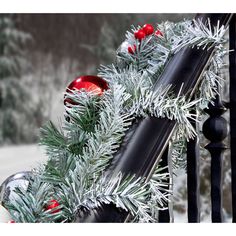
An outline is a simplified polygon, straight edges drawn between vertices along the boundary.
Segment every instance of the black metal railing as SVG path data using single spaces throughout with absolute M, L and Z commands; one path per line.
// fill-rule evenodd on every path
M 190 140 L 187 144 L 187 184 L 188 212 L 188 221 L 192 223 L 200 222 L 200 206 L 199 201 L 200 203 L 199 196 L 199 187 L 200 183 L 199 176 L 199 161 L 200 157 L 199 150 L 199 142 L 198 137 L 193 138 L 195 139 Z M 196 128 L 196 123 L 195 121 L 191 121 L 192 125 Z
M 229 31 L 230 39 L 229 48 L 233 50 L 235 50 L 230 53 L 229 57 L 229 61 L 230 83 L 230 105 L 229 103 L 230 111 L 230 138 L 231 160 L 231 169 L 232 177 L 231 181 L 232 185 L 232 216 L 233 222 L 236 222 L 236 15 L 234 14 L 230 23 L 230 27 Z
M 149 179 L 152 173 L 154 166 L 162 159 L 161 164 L 164 166 L 168 164 L 168 143 L 175 127 L 177 121 L 172 121 L 165 118 L 148 117 L 136 121 L 128 132 L 120 149 L 114 158 L 113 162 L 107 171 L 111 177 L 121 171 L 124 174 L 135 174 L 138 176 L 143 176 Z M 227 134 L 228 130 L 226 121 L 222 116 L 226 109 L 218 96 L 214 106 L 210 106 L 206 112 L 210 115 L 203 126 L 203 131 L 206 137 L 210 141 L 206 148 L 211 153 L 211 194 L 212 216 L 212 222 L 222 222 L 222 158 L 223 152 L 226 148 L 223 141 Z M 185 47 L 175 54 L 169 62 L 160 78 L 154 87 L 154 90 L 161 85 L 173 84 L 174 91 L 177 95 L 181 86 L 182 86 L 181 94 L 191 98 L 195 90 L 201 76 L 208 64 L 214 52 L 213 46 L 210 50 L 201 50 Z M 187 179 L 188 213 L 188 222 L 200 222 L 199 194 L 199 150 L 198 139 L 196 138 L 187 144 Z M 230 55 L 230 122 L 232 181 L 232 188 L 233 222 L 236 222 L 236 54 L 234 50 Z M 125 222 L 128 216 L 126 212 L 116 208 L 114 205 L 105 205 L 97 210 L 92 212 L 84 217 L 77 220 L 80 222 Z M 205 20 L 209 17 L 212 26 L 216 25 L 219 21 L 221 25 L 230 26 L 230 49 L 236 49 L 236 18 L 234 14 L 199 14 L 195 17 Z M 159 213 L 159 222 L 170 222 L 170 217 L 168 209 Z

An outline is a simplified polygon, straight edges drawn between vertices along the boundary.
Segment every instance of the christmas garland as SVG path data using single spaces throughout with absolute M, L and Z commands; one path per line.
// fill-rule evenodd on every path
M 227 29 L 223 26 L 211 28 L 209 21 L 206 25 L 199 20 L 185 20 L 178 23 L 165 22 L 158 24 L 155 31 L 153 25 L 147 24 L 142 27 L 132 27 L 131 32 L 127 32 L 126 39 L 118 49 L 116 62 L 109 66 L 101 66 L 98 75 L 106 81 L 108 89 L 104 86 L 100 91 L 76 90 L 69 87 L 65 95 L 65 120 L 61 129 L 56 128 L 51 122 L 41 130 L 41 144 L 45 146 L 49 158 L 46 164 L 34 170 L 27 189 L 21 188 L 16 189 L 18 196 L 15 200 L 5 203 L 15 222 L 73 222 L 79 216 L 104 204 L 113 203 L 118 207 L 132 213 L 131 221 L 140 222 L 156 222 L 159 209 L 164 209 L 169 199 L 170 191 L 166 190 L 168 173 L 164 174 L 162 169 L 157 166 L 152 178 L 148 181 L 144 178 L 132 176 L 124 176 L 120 173 L 112 178 L 105 171 L 111 162 L 132 122 L 141 117 L 152 116 L 166 118 L 177 121 L 178 125 L 172 138 L 172 156 L 174 165 L 178 167 L 183 159 L 186 141 L 195 136 L 196 132 L 190 121 L 192 119 L 197 121 L 197 117 L 191 110 L 197 109 L 198 113 L 203 111 L 214 98 L 217 93 L 217 87 L 222 80 L 220 76 L 221 69 L 224 65 L 223 57 L 226 55 L 227 51 L 223 45 L 226 41 L 224 35 Z M 203 75 L 194 100 L 190 100 L 183 96 L 173 96 L 171 84 L 165 87 L 161 86 L 154 92 L 153 87 L 163 71 L 170 58 L 185 46 L 190 47 L 196 47 L 200 50 L 213 47 L 215 51 L 209 66 Z

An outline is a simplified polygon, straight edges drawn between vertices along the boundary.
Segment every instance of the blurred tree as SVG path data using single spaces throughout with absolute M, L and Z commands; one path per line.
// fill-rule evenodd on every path
M 23 72 L 29 66 L 29 62 L 25 58 L 24 46 L 31 38 L 30 34 L 21 31 L 15 28 L 12 18 L 8 15 L 0 15 L 0 144 L 7 144 L 11 143 L 30 142 L 35 141 L 35 135 L 31 134 L 35 121 L 35 113 L 38 112 L 38 108 L 32 102 L 32 96 L 29 89 L 20 79 Z
M 0 19 L 0 79 L 3 79 L 7 77 L 15 76 L 19 76 L 21 72 L 22 68 L 24 68 L 28 63 L 24 58 L 24 52 L 21 47 L 25 44 L 25 42 L 31 38 L 30 34 L 17 30 L 14 26 L 14 24 L 13 20 L 9 17 L 5 16 L 1 16 Z

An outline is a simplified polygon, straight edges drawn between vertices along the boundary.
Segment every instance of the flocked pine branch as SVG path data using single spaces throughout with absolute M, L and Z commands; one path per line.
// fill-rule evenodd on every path
M 64 153 L 67 147 L 66 142 L 65 136 L 64 136 L 63 132 L 57 129 L 54 124 L 50 121 L 40 130 L 41 132 L 41 145 L 44 145 L 46 148 L 46 152 L 50 157 L 55 156 L 61 155 L 61 153 Z
M 80 168 L 87 171 L 87 181 L 96 179 L 106 168 L 113 155 L 117 150 L 125 134 L 125 132 L 131 124 L 132 119 L 129 114 L 126 113 L 122 114 L 122 110 L 124 105 L 129 98 L 130 97 L 120 85 L 114 85 L 113 89 L 107 92 L 107 93 L 100 108 L 101 110 L 98 121 L 98 125 L 95 125 L 94 132 L 88 133 L 88 142 L 84 147 L 82 152 L 79 156 L 78 161 Z
M 171 140 L 172 140 L 170 149 L 171 153 L 171 157 L 173 169 L 174 171 L 180 168 L 186 170 L 187 165 L 186 160 L 187 141 L 184 134 L 185 130 L 181 128 L 183 127 L 182 126 L 178 126 L 175 130 L 171 138 Z
M 71 173 L 71 179 L 73 175 L 73 181 L 70 179 L 66 179 L 67 184 L 62 187 L 63 191 L 58 195 L 67 202 L 63 204 L 71 207 L 64 210 L 71 213 L 71 217 L 75 217 L 76 215 L 81 214 L 79 210 L 83 210 L 83 213 L 99 207 L 103 204 L 107 204 L 114 203 L 118 207 L 123 209 L 130 213 L 136 219 L 147 222 L 154 222 L 157 220 L 152 212 L 153 210 L 163 208 L 163 202 L 168 201 L 168 196 L 170 193 L 164 188 L 167 186 L 166 179 L 168 174 L 163 174 L 155 173 L 153 179 L 149 182 L 145 182 L 145 178 L 135 178 L 135 176 L 128 176 L 124 178 L 120 172 L 116 177 L 109 179 L 105 176 L 102 176 L 99 181 L 91 185 L 90 188 L 81 192 L 81 181 L 75 173 Z M 68 198 L 70 202 L 68 205 Z

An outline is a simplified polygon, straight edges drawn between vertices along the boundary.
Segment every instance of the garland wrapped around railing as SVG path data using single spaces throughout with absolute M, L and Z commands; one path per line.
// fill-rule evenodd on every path
M 124 148 L 120 150 L 115 167 L 110 167 L 111 173 L 116 173 L 120 171 L 127 174 L 131 173 L 140 176 L 145 176 L 150 179 L 153 168 L 160 159 L 170 139 L 176 123 L 176 121 L 164 118 L 158 118 L 148 117 L 139 121 L 138 126 L 135 123 L 135 132 L 129 140 L 125 142 Z M 207 50 L 186 47 L 177 53 L 168 63 L 165 69 L 156 83 L 153 90 L 172 84 L 174 93 L 178 96 L 180 95 L 186 95 L 189 99 L 196 90 L 196 86 L 202 78 L 203 73 L 209 65 L 210 60 L 212 60 L 214 46 Z M 118 209 L 106 205 L 91 216 L 91 215 L 84 220 L 87 222 L 120 222 L 125 221 L 124 214 L 118 213 Z M 220 22 L 223 26 L 228 23 L 231 15 L 209 15 L 210 22 Z M 197 18 L 204 18 L 207 16 L 202 15 L 198 15 Z
M 13 202 L 5 202 L 15 222 L 122 222 L 126 221 L 139 222 L 158 222 L 159 209 L 166 209 L 171 192 L 168 188 L 168 173 L 158 164 L 171 139 L 174 163 L 178 166 L 178 159 L 184 149 L 177 142 L 179 138 L 184 141 L 192 138 L 197 134 L 190 120 L 198 120 L 192 109 L 204 110 L 216 95 L 218 85 L 221 81 L 218 72 L 224 64 L 223 57 L 227 52 L 223 45 L 226 41 L 224 35 L 232 14 L 200 14 L 192 21 L 187 20 L 176 24 L 167 22 L 158 25 L 158 30 L 154 33 L 153 29 L 149 24 L 143 27 L 133 28 L 133 32 L 128 32 L 126 40 L 117 51 L 117 62 L 110 66 L 100 68 L 99 76 L 107 82 L 109 89 L 98 93 L 74 90 L 69 89 L 65 97 L 66 117 L 63 130 L 59 130 L 51 123 L 42 129 L 41 144 L 45 145 L 49 158 L 48 162 L 42 168 L 38 168 L 34 173 L 27 189 L 17 188 L 18 198 Z M 53 198 L 61 204 L 55 209 L 45 209 L 45 204 Z

